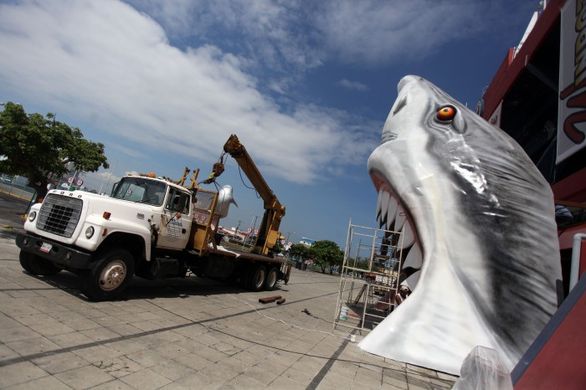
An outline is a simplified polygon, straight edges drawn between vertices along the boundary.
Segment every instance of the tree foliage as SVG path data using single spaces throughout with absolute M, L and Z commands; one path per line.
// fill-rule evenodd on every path
M 306 259 L 310 256 L 310 252 L 309 248 L 305 245 L 301 244 L 294 244 L 290 246 L 289 252 L 290 256 L 294 258 Z
M 310 249 L 310 251 L 313 256 L 315 262 L 320 268 L 323 274 L 324 273 L 328 265 L 330 268 L 330 273 L 332 272 L 331 267 L 335 265 L 341 265 L 343 260 L 343 253 L 335 242 L 327 240 L 322 240 L 314 243 Z
M 40 196 L 44 196 L 50 175 L 60 176 L 67 172 L 66 164 L 70 162 L 74 164 L 76 169 L 82 171 L 96 171 L 101 167 L 108 168 L 109 164 L 104 153 L 104 145 L 86 140 L 80 129 L 71 127 L 65 123 L 57 121 L 54 114 L 41 115 L 37 113 L 27 114 L 22 106 L 8 101 L 0 114 L 0 156 L 4 156 L 0 163 L 0 172 L 27 177 L 31 186 L 35 188 Z

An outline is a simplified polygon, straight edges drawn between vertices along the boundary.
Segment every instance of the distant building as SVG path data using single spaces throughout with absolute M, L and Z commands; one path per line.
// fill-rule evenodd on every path
M 304 237 L 302 237 L 303 238 L 299 241 L 299 245 L 300 244 L 304 245 L 308 247 L 314 246 L 312 245 L 317 241 L 315 240 Z

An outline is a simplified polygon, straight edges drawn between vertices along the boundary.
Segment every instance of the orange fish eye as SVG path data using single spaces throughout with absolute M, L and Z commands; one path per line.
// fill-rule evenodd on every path
M 456 108 L 450 105 L 440 107 L 437 111 L 436 118 L 440 121 L 449 121 L 453 120 L 457 112 Z

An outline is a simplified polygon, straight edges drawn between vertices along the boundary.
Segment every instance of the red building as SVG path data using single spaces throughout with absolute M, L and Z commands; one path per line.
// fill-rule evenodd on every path
M 565 220 L 558 220 L 564 287 L 567 295 L 570 276 L 572 249 L 574 238 L 580 251 L 578 274 L 583 276 L 541 334 L 527 352 L 512 374 L 515 389 L 586 389 L 586 369 L 584 357 L 586 346 L 586 281 L 583 274 L 586 270 L 586 241 L 578 234 L 586 232 L 586 0 L 543 0 L 543 8 L 536 12 L 518 47 L 510 49 L 478 106 L 478 110 L 481 115 L 516 139 L 551 184 L 556 203 L 565 214 Z
M 573 235 L 586 232 L 586 29 L 586 7 L 581 6 L 582 0 L 544 0 L 544 8 L 535 13 L 518 47 L 509 50 L 478 106 L 479 114 L 511 135 L 525 150 L 552 186 L 556 204 L 565 205 L 573 214 L 573 220 L 560 223 L 560 247 L 562 251 L 562 265 L 566 287 L 570 276 L 570 261 Z M 586 270 L 586 244 L 582 243 L 581 271 Z

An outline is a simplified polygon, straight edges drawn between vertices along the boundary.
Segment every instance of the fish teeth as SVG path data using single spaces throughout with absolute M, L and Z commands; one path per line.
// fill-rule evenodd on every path
M 388 210 L 391 198 L 389 193 L 381 189 L 379 192 L 377 202 L 377 220 L 379 224 L 379 228 L 386 228 L 388 219 Z
M 381 203 L 383 190 L 380 190 L 378 193 L 377 201 L 376 216 L 379 221 L 381 218 Z
M 389 204 L 387 212 L 387 230 L 393 230 L 393 228 L 396 212 L 398 205 L 398 201 L 395 197 L 390 196 Z
M 419 244 L 416 243 L 409 251 L 405 260 L 403 264 L 403 268 L 412 267 L 410 268 L 421 269 L 423 261 L 422 251 Z
M 389 219 L 387 219 L 387 215 L 389 204 L 390 196 L 388 192 L 384 191 L 382 191 L 381 200 L 381 217 L 384 222 L 385 222 Z
M 415 238 L 414 230 L 409 221 L 408 220 L 406 224 L 405 222 L 402 231 L 401 229 L 401 234 L 402 236 L 398 244 L 399 244 L 399 248 L 402 249 L 408 248 L 414 244 Z
M 402 206 L 399 204 L 397 208 L 395 219 L 395 225 L 394 227 L 395 231 L 401 231 L 405 222 L 406 218 L 406 214 Z

